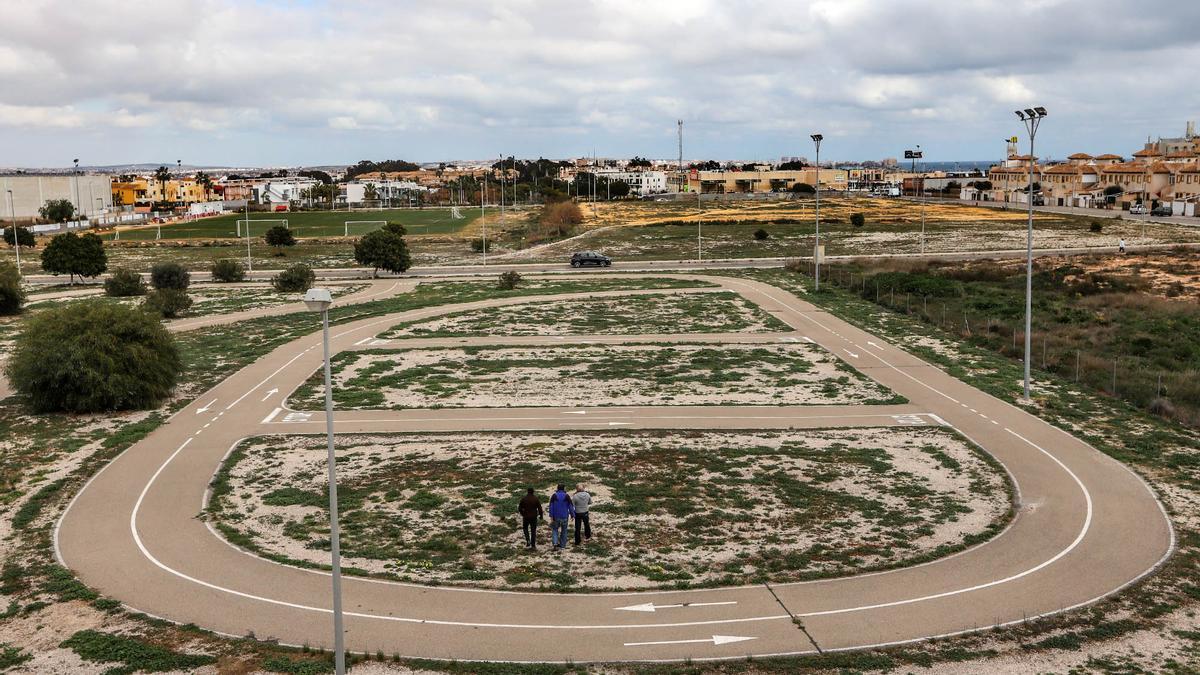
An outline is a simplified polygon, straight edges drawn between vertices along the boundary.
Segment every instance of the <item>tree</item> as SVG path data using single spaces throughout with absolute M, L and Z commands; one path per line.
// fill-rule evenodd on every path
M 0 315 L 14 315 L 20 313 L 26 298 L 20 282 L 20 276 L 15 264 L 5 261 L 0 263 Z
M 754 231 L 753 235 L 755 239 L 760 241 L 768 239 L 771 235 L 764 229 L 760 228 Z
M 245 268 L 239 261 L 231 259 L 221 259 L 214 262 L 210 270 L 211 274 L 212 280 L 218 282 L 240 282 L 244 280 L 245 276 Z
M 169 261 L 156 264 L 151 268 L 151 285 L 158 290 L 167 289 L 186 290 L 190 284 L 190 274 L 181 264 Z
M 416 171 L 422 168 L 417 164 L 402 160 L 386 160 L 378 162 L 366 160 L 361 160 L 356 164 L 348 168 L 346 172 L 346 178 L 348 180 L 365 173 L 380 172 L 401 172 Z
M 970 184 L 977 190 L 982 191 L 989 191 L 993 189 L 993 183 L 989 180 L 979 180 L 974 182 Z
M 128 269 L 120 268 L 115 270 L 104 282 L 105 294 L 111 297 L 127 297 L 140 296 L 146 294 L 146 287 L 140 274 Z
M 302 263 L 297 263 L 283 270 L 272 278 L 272 285 L 278 292 L 306 292 L 315 282 L 315 274 L 310 267 Z
M 42 218 L 53 223 L 61 223 L 71 220 L 75 212 L 75 205 L 68 199 L 52 199 L 45 202 L 39 209 L 39 213 Z
M 20 246 L 32 248 L 36 246 L 36 241 L 32 232 L 29 228 L 14 225 L 5 228 L 3 238 L 4 242 L 10 246 L 14 246 L 14 241 L 19 242 Z
M 211 177 L 204 172 L 197 172 L 196 177 L 196 181 L 203 189 L 205 201 L 207 201 L 212 191 L 213 184 Z
M 373 183 L 367 183 L 364 188 L 363 199 L 365 201 L 375 201 L 379 199 L 379 195 L 378 190 Z
M 778 165 L 777 170 L 800 170 L 805 168 L 810 165 L 800 160 L 789 160 L 791 161 L 784 162 Z
M 333 178 L 326 172 L 319 170 L 303 170 L 296 173 L 300 177 L 311 178 L 319 181 L 325 185 L 333 184 Z
M 354 246 L 354 259 L 359 264 L 373 269 L 374 278 L 380 269 L 394 273 L 402 273 L 411 267 L 411 256 L 403 236 L 405 232 L 403 226 L 397 223 L 389 223 L 382 228 L 364 235 Z
M 627 166 L 632 169 L 637 168 L 648 168 L 652 166 L 652 164 L 649 159 L 638 156 L 636 156 L 629 161 Z
M 550 229 L 551 233 L 556 236 L 565 236 L 574 226 L 583 223 L 583 214 L 578 204 L 571 202 L 560 202 L 544 206 L 540 220 L 542 225 Z
M 865 217 L 863 213 L 859 212 L 855 212 L 850 215 L 850 223 L 855 227 L 863 227 L 865 224 Z
M 96 235 L 89 232 L 79 236 L 73 232 L 67 232 L 52 238 L 42 251 L 41 262 L 43 270 L 54 275 L 65 273 L 70 274 L 70 283 L 73 284 L 75 275 L 83 277 L 95 277 L 103 273 L 107 268 L 106 257 L 101 239 Z
M 277 257 L 284 255 L 283 248 L 296 245 L 296 240 L 294 236 L 288 228 L 282 225 L 276 225 L 267 230 L 264 235 L 264 239 L 267 244 L 275 248 Z
M 184 290 L 176 288 L 163 288 L 150 291 L 143 302 L 143 307 L 149 312 L 167 319 L 175 318 L 187 312 L 193 302 L 189 295 Z
M 792 186 L 791 191 L 796 194 L 815 194 L 815 190 L 812 185 L 805 183 L 797 183 Z
M 153 175 L 155 180 L 159 181 L 161 188 L 161 201 L 164 205 L 168 202 L 167 187 L 167 183 L 171 177 L 170 170 L 165 166 L 160 166 L 155 171 Z
M 153 315 L 138 309 L 91 299 L 41 311 L 29 319 L 23 332 L 18 335 L 7 369 L 7 376 L 18 393 L 39 413 L 59 411 L 78 413 L 152 407 L 169 395 L 179 376 L 182 366 L 178 352 L 169 333 Z

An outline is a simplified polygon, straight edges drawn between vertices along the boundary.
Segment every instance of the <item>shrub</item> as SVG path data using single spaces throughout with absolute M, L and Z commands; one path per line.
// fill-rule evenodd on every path
M 181 264 L 173 262 L 163 262 L 153 265 L 151 272 L 151 285 L 156 289 L 162 290 L 167 289 L 186 290 L 190 284 L 190 274 Z
M 541 224 L 549 230 L 550 234 L 557 236 L 565 236 L 574 226 L 583 223 L 583 215 L 579 206 L 574 202 L 559 202 L 546 205 L 543 209 L 540 219 Z
M 498 287 L 502 290 L 512 290 L 518 287 L 518 286 L 522 280 L 521 275 L 515 271 L 507 271 L 500 274 L 499 277 Z
M 798 183 L 792 186 L 791 191 L 797 194 L 815 194 L 816 190 L 813 186 L 806 183 Z
M 479 239 L 473 239 L 471 242 L 471 249 L 477 253 L 482 253 L 486 251 L 490 251 L 492 248 L 492 241 L 488 241 L 481 238 Z
M 6 372 L 14 388 L 36 412 L 64 411 L 77 413 L 153 407 L 169 394 L 181 372 L 181 361 L 175 344 L 164 326 L 152 315 L 138 309 L 93 300 L 70 304 L 42 311 L 30 318 L 24 331 L 16 338 Z
M 264 239 L 267 244 L 275 248 L 277 257 L 284 255 L 283 248 L 297 244 L 294 236 L 288 228 L 282 225 L 276 225 L 267 230 L 264 235 Z
M 1103 226 L 1101 222 L 1097 221 L 1092 221 L 1089 227 L 1089 231 L 1093 233 L 1098 233 L 1102 232 Z
M 20 276 L 15 265 L 6 261 L 0 263 L 0 315 L 14 315 L 20 312 L 26 298 L 20 282 Z
M 68 199 L 52 199 L 45 202 L 39 209 L 39 215 L 44 219 L 51 222 L 59 223 L 71 220 L 75 213 L 75 205 Z
M 240 282 L 244 280 L 246 274 L 244 266 L 238 260 L 228 259 L 221 259 L 214 262 L 210 270 L 211 274 L 212 280 L 218 282 Z
M 1173 403 L 1168 399 L 1164 397 L 1156 397 L 1148 404 L 1148 411 L 1152 414 L 1167 419 L 1174 419 L 1176 414 L 1176 409 Z
M 760 241 L 768 239 L 771 235 L 764 229 L 760 228 L 754 231 L 753 235 L 755 239 Z
M 310 267 L 300 262 L 283 270 L 272 278 L 272 285 L 278 292 L 305 292 L 315 284 L 315 274 Z
M 96 235 L 88 232 L 80 236 L 73 232 L 67 232 L 52 238 L 41 252 L 41 264 L 44 271 L 55 275 L 65 273 L 69 274 L 72 285 L 76 275 L 83 277 L 94 277 L 103 273 L 108 268 L 102 240 Z
M 13 246 L 15 242 L 19 242 L 20 246 L 32 248 L 36 246 L 36 241 L 32 232 L 29 228 L 18 226 L 11 226 L 4 229 L 3 239 L 6 244 Z
M 105 294 L 111 297 L 128 297 L 144 295 L 146 291 L 146 287 L 140 274 L 131 270 L 123 268 L 118 268 L 104 281 Z
M 893 289 L 898 292 L 931 297 L 960 297 L 963 293 L 963 287 L 960 282 L 940 276 L 903 272 L 888 272 L 874 275 L 867 283 L 872 298 L 874 292 L 873 288 L 876 282 L 881 289 Z
M 187 312 L 193 302 L 186 292 L 180 289 L 170 288 L 164 288 L 152 291 L 146 295 L 143 306 L 147 311 L 167 319 L 175 318 Z
M 851 213 L 850 219 L 850 223 L 855 227 L 863 227 L 865 224 L 865 216 L 862 212 Z
M 379 268 L 394 273 L 402 273 L 411 266 L 411 259 L 407 245 L 403 237 L 404 231 L 402 226 L 390 223 L 379 230 L 364 235 L 354 246 L 354 258 L 359 264 L 373 268 L 373 277 L 377 275 Z

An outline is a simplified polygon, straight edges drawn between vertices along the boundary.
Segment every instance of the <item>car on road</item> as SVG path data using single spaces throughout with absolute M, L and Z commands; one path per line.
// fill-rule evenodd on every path
M 1152 209 L 1151 215 L 1157 217 L 1168 217 L 1173 215 L 1172 207 L 1168 206 L 1159 206 Z
M 1130 206 L 1129 213 L 1132 215 L 1141 215 L 1146 212 L 1145 208 L 1141 203 L 1137 203 Z
M 586 251 L 582 252 L 577 252 L 573 254 L 570 260 L 571 267 L 581 267 L 587 265 L 606 266 L 611 266 L 612 262 L 611 258 L 600 253 L 592 251 Z

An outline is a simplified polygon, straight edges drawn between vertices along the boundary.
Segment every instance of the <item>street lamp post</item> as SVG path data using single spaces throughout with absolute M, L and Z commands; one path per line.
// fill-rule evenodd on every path
M 820 164 L 819 155 L 821 142 L 823 139 L 823 134 L 813 134 L 809 136 L 814 141 L 816 150 L 815 209 L 815 234 L 814 257 L 814 290 L 819 291 L 821 250 L 820 241 L 819 221 L 820 193 L 820 180 L 819 176 Z
M 1030 139 L 1030 149 L 1028 162 L 1027 204 L 1028 208 L 1027 241 L 1027 268 L 1025 310 L 1024 371 L 1024 400 L 1030 401 L 1031 326 L 1032 304 L 1032 261 L 1033 239 L 1033 183 L 1034 145 L 1036 133 L 1042 119 L 1048 115 L 1046 109 L 1040 106 L 1023 110 L 1019 110 L 1015 113 L 1024 124 Z
M 924 177 L 920 178 L 920 201 L 921 223 L 920 253 L 925 253 L 925 198 Z M 916 160 L 923 157 L 923 153 L 920 149 L 919 143 L 914 150 L 905 150 L 905 158 L 911 159 L 911 171 L 915 187 L 917 179 L 915 168 L 915 164 Z
M 11 219 L 10 228 L 12 231 L 14 242 L 14 248 L 16 256 L 16 265 L 19 279 L 23 278 L 21 273 L 20 258 L 20 246 L 16 219 L 14 193 L 12 189 L 7 189 L 6 191 L 9 199 Z
M 328 312 L 333 299 L 328 288 L 312 288 L 307 291 L 304 301 L 309 311 L 321 312 L 323 335 L 324 371 L 328 461 L 328 484 L 330 519 L 330 534 L 334 628 L 335 672 L 339 675 L 345 674 L 345 654 L 341 588 L 340 543 L 335 453 L 331 380 L 329 322 Z

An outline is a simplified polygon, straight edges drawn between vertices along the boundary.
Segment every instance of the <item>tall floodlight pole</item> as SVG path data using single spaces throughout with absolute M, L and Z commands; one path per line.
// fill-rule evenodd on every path
M 921 224 L 920 253 L 925 253 L 925 198 L 924 177 L 920 178 L 920 202 Z M 915 168 L 916 160 L 923 157 L 923 153 L 920 149 L 919 143 L 916 150 L 906 150 L 904 155 L 911 160 L 911 173 L 913 174 L 914 188 L 918 179 Z
M 1024 400 L 1030 401 L 1031 326 L 1032 304 L 1033 193 L 1034 144 L 1036 133 L 1042 119 L 1048 115 L 1046 109 L 1040 106 L 1015 112 L 1025 125 L 1030 141 L 1030 148 L 1028 162 L 1027 204 L 1028 208 L 1027 241 L 1027 267 L 1025 313 L 1024 365 Z
M 480 190 L 481 210 L 481 214 L 480 218 L 482 231 L 482 247 L 483 263 L 486 267 L 487 261 L 486 255 L 487 249 L 487 242 L 486 221 L 485 217 L 486 207 L 485 202 L 486 194 L 487 178 L 485 173 L 483 177 L 483 182 Z
M 12 230 L 14 241 L 14 248 L 16 256 L 16 265 L 19 279 L 23 278 L 21 273 L 20 258 L 20 250 L 19 233 L 17 229 L 14 194 L 12 189 L 6 189 L 9 200 L 11 217 L 10 229 Z
M 815 234 L 814 257 L 814 290 L 819 291 L 821 250 L 820 245 L 819 217 L 820 195 L 820 180 L 819 176 L 820 164 L 819 155 L 821 142 L 823 139 L 823 134 L 812 134 L 811 137 L 815 145 L 816 151 L 815 208 Z
M 249 272 L 253 272 L 251 252 L 250 227 L 249 208 L 249 192 L 246 197 L 245 212 L 245 219 L 246 225 L 245 229 L 246 233 L 247 257 L 247 268 Z
M 310 311 L 321 312 L 323 336 L 324 371 L 328 461 L 328 486 L 330 522 L 331 567 L 332 579 L 335 658 L 335 672 L 339 675 L 345 674 L 345 659 L 340 558 L 340 536 L 338 516 L 338 507 L 331 379 L 329 323 L 329 309 L 332 304 L 331 291 L 326 288 L 311 288 L 307 292 L 303 300 Z

